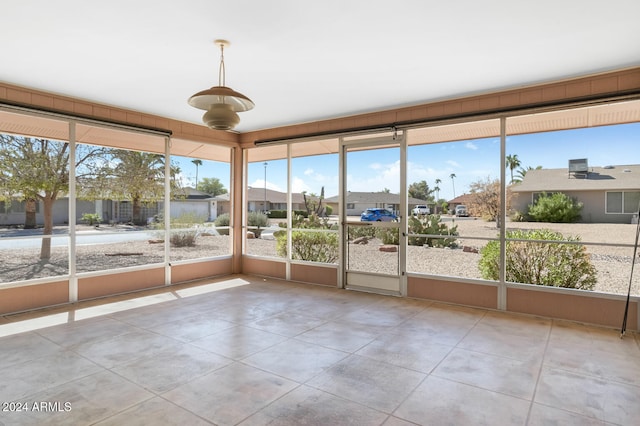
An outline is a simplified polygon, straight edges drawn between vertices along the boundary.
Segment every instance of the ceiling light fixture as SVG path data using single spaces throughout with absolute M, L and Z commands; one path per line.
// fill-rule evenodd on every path
M 213 42 L 220 47 L 221 55 L 219 70 L 219 85 L 199 92 L 190 97 L 188 101 L 189 105 L 206 111 L 202 117 L 203 121 L 208 127 L 218 130 L 231 130 L 239 123 L 240 119 L 237 113 L 250 110 L 254 107 L 254 103 L 248 97 L 225 86 L 224 48 L 230 45 L 230 41 L 218 39 Z

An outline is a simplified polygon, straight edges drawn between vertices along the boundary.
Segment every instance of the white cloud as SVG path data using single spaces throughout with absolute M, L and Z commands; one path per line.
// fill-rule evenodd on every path
M 478 146 L 473 143 L 474 142 L 469 141 L 467 142 L 466 142 L 465 146 L 467 149 L 476 150 L 478 149 Z
M 255 188 L 263 188 L 265 187 L 265 183 L 264 179 L 257 179 L 249 185 L 250 187 Z M 268 181 L 267 182 L 266 186 L 268 190 L 269 189 L 277 191 L 282 192 L 286 191 L 286 188 L 284 189 L 275 184 Z
M 315 172 L 314 171 L 312 168 L 309 168 L 304 171 L 304 175 L 309 176 L 314 175 Z
M 304 180 L 298 177 L 293 177 L 292 182 L 292 192 L 295 193 L 300 193 L 304 191 L 307 191 L 308 193 L 313 192 L 311 188 L 306 183 Z
M 460 164 L 453 160 L 448 160 L 445 162 L 453 167 L 460 168 L 461 166 Z

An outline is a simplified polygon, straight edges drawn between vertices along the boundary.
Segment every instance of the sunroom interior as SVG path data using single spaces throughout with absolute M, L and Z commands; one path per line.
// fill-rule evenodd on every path
M 37 3 L 26 0 L 2 7 L 0 83 L 0 424 L 244 424 L 378 424 L 636 424 L 640 414 L 640 280 L 635 270 L 640 180 L 631 178 L 640 165 L 640 70 L 637 2 L 433 2 L 334 1 L 306 2 L 138 1 L 95 5 L 75 0 Z M 601 171 L 577 178 L 568 172 L 563 191 L 585 204 L 584 215 L 572 223 L 538 222 L 513 206 L 532 206 L 554 187 L 518 192 L 528 170 L 562 169 L 578 159 Z M 232 46 L 225 50 L 229 84 L 254 99 L 256 108 L 240 114 L 240 125 L 229 131 L 209 129 L 186 100 L 224 70 L 212 39 L 228 36 Z M 419 181 L 428 181 L 429 216 L 411 214 L 416 198 L 410 190 Z M 387 209 L 394 221 L 361 221 L 360 206 Z M 466 199 L 468 216 L 456 217 L 451 201 Z M 350 202 L 349 194 L 377 194 L 360 205 Z M 29 177 L 48 175 L 35 186 Z
M 163 176 L 167 202 L 158 204 L 163 222 L 155 232 L 162 243 L 153 246 L 155 252 L 129 257 L 121 244 L 112 244 L 113 257 L 128 258 L 112 269 L 112 263 L 97 261 L 88 248 L 90 236 L 70 225 L 59 234 L 11 237 L 18 243 L 26 239 L 37 241 L 50 239 L 57 257 L 53 267 L 43 267 L 36 254 L 30 264 L 10 268 L 25 275 L 8 274 L 3 278 L 1 311 L 7 314 L 224 275 L 245 274 L 348 289 L 354 289 L 569 320 L 616 328 L 627 305 L 625 281 L 631 277 L 619 274 L 617 288 L 564 288 L 509 281 L 504 275 L 489 280 L 476 270 L 463 272 L 470 260 L 460 257 L 448 269 L 410 248 L 409 242 L 414 236 L 404 220 L 392 227 L 401 235 L 397 253 L 391 255 L 392 270 L 376 272 L 356 264 L 349 234 L 361 225 L 341 212 L 334 212 L 336 227 L 323 231 L 336 237 L 336 256 L 307 259 L 292 255 L 291 236 L 301 231 L 293 221 L 281 220 L 280 228 L 286 230 L 288 250 L 277 252 L 275 243 L 246 237 L 254 228 L 247 221 L 249 214 L 244 191 L 250 171 L 266 172 L 267 165 L 288 177 L 290 194 L 292 176 L 300 158 L 323 159 L 328 165 L 327 175 L 340 182 L 341 196 L 349 191 L 349 158 L 362 152 L 395 156 L 403 171 L 400 186 L 391 191 L 406 195 L 407 167 L 417 155 L 417 150 L 441 149 L 471 142 L 492 146 L 490 162 L 505 174 L 497 177 L 505 197 L 509 173 L 504 158 L 519 136 L 533 136 L 527 143 L 535 143 L 535 134 L 594 129 L 610 126 L 627 126 L 632 138 L 639 133 L 640 103 L 636 98 L 638 69 L 631 69 L 572 80 L 376 113 L 273 129 L 241 133 L 219 132 L 194 125 L 6 84 L 2 86 L 1 132 L 8 134 L 70 142 L 77 159 L 87 147 L 150 153 L 167 158 L 162 167 L 170 167 L 173 158 L 199 159 L 216 165 L 230 179 L 230 220 L 227 233 L 209 251 L 176 249 L 169 243 L 172 235 L 179 234 L 185 225 L 172 223 L 171 172 Z M 508 220 L 509 213 L 503 198 L 499 212 L 506 227 L 497 226 L 501 219 L 486 223 L 482 234 L 461 229 L 458 238 L 476 249 L 494 240 L 506 250 L 507 231 L 520 225 Z M 628 228 L 629 240 L 612 242 L 600 237 L 585 236 L 584 247 L 607 252 L 619 251 L 623 257 L 633 250 L 632 228 Z M 82 201 L 83 183 L 78 179 L 64 191 L 68 196 L 68 225 L 82 224 L 76 209 Z M 628 325 L 634 331 L 638 326 L 638 283 L 630 282 Z M 402 217 L 410 217 L 405 200 L 398 213 Z M 71 176 L 83 174 L 79 159 L 75 168 Z M 620 219 L 631 226 L 633 214 L 626 214 Z M 104 236 L 111 231 L 103 225 Z

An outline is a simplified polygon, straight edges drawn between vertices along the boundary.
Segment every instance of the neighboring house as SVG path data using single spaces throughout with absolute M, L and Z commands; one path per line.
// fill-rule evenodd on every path
M 455 197 L 455 198 L 448 201 L 448 205 L 449 213 L 453 213 L 458 205 L 463 205 L 467 206 L 468 211 L 471 204 L 472 196 L 471 194 L 462 194 L 462 195 Z M 472 214 L 474 212 L 469 211 L 469 214 Z
M 637 212 L 640 200 L 640 165 L 617 165 L 601 167 L 588 167 L 586 171 L 576 173 L 568 168 L 528 170 L 521 183 L 511 185 L 510 189 L 514 195 L 511 202 L 512 209 L 522 212 L 527 212 L 528 208 L 543 192 L 550 193 L 563 193 L 583 203 L 581 222 L 606 223 L 632 223 Z
M 358 216 L 368 208 L 385 208 L 399 215 L 400 203 L 400 195 L 398 194 L 383 192 L 354 192 L 348 191 L 346 198 L 346 216 Z M 408 197 L 408 209 L 409 213 L 416 205 L 428 205 L 433 211 L 433 203 L 429 203 L 424 200 Z M 336 214 L 338 211 L 339 196 L 334 196 L 325 199 L 325 203 L 333 208 L 333 210 Z
M 218 205 L 218 199 L 208 194 L 190 187 L 187 187 L 182 189 L 186 196 L 172 200 L 170 204 L 170 214 L 171 218 L 177 218 L 184 215 L 193 215 L 204 218 L 208 221 L 214 221 L 220 213 Z M 163 203 L 158 203 L 158 208 L 162 211 L 163 207 Z
M 218 206 L 217 198 L 191 188 L 183 188 L 187 197 L 172 200 L 170 206 L 170 214 L 173 219 L 185 214 L 194 214 L 212 222 L 221 212 L 222 206 Z M 133 209 L 132 201 L 98 200 L 94 201 L 82 200 L 76 200 L 76 223 L 82 223 L 82 215 L 97 213 L 101 216 L 103 223 L 126 223 L 132 221 Z M 0 226 L 25 225 L 25 202 L 14 199 L 10 201 L 0 201 Z M 68 196 L 57 198 L 53 205 L 53 225 L 61 225 L 68 224 L 69 213 Z M 141 207 L 142 211 L 142 216 L 150 219 L 162 213 L 164 202 L 143 203 Z M 36 222 L 39 226 L 44 224 L 42 201 L 36 204 Z
M 25 224 L 25 212 L 26 202 L 14 199 L 9 201 L 0 201 L 0 226 L 20 226 Z M 52 217 L 54 225 L 61 225 L 68 224 L 69 212 L 68 197 L 63 197 L 56 200 L 53 205 Z M 86 213 L 96 213 L 96 206 L 94 202 L 88 201 L 78 200 L 76 204 L 76 213 L 78 224 L 82 216 Z M 39 200 L 36 204 L 36 225 L 44 225 L 43 203 Z
M 275 210 L 287 210 L 287 194 L 285 193 L 269 189 L 249 187 L 247 190 L 247 211 L 252 212 L 257 212 Z M 292 210 L 306 210 L 304 201 L 304 197 L 302 193 L 292 193 Z M 219 211 L 230 212 L 230 206 L 229 193 L 216 197 L 219 207 Z M 317 197 L 306 196 L 308 200 L 317 199 Z

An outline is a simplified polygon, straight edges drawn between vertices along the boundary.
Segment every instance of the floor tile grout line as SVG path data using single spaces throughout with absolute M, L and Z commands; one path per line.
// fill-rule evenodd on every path
M 530 421 L 533 408 L 535 403 L 539 385 L 544 370 L 545 364 L 545 360 L 547 356 L 547 351 L 548 351 L 552 333 L 555 323 L 553 320 L 550 323 L 546 341 L 545 346 L 535 382 L 534 389 L 529 406 L 526 419 L 526 424 L 528 425 Z

